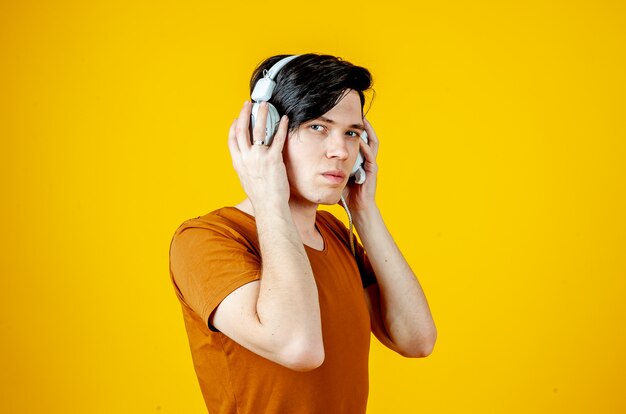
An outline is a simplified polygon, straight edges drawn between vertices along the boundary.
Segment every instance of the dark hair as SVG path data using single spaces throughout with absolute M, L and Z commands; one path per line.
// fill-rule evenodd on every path
M 281 116 L 285 114 L 289 117 L 289 131 L 295 131 L 302 123 L 319 117 L 330 110 L 344 97 L 348 90 L 355 90 L 360 96 L 362 112 L 365 101 L 364 92 L 370 90 L 372 85 L 372 78 L 370 73 L 367 69 L 352 64 L 338 57 L 327 55 L 306 54 L 298 56 L 283 67 L 275 78 L 276 86 L 269 102 L 275 106 Z M 251 78 L 250 87 L 251 93 L 258 79 L 263 77 L 264 71 L 269 69 L 280 60 L 290 55 L 277 55 L 267 59 L 257 66 Z

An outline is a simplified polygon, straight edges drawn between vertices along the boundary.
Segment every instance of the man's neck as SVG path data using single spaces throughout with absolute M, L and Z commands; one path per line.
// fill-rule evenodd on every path
M 289 203 L 289 208 L 291 212 L 292 219 L 304 244 L 314 247 L 321 241 L 321 236 L 315 226 L 316 213 L 318 205 L 310 203 L 302 203 L 292 199 Z M 255 216 L 253 205 L 247 197 L 245 200 L 235 206 L 236 208 L 249 214 Z

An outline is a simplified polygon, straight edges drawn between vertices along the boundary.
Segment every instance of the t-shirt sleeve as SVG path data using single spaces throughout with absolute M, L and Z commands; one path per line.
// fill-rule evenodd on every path
M 199 315 L 207 324 L 211 314 L 223 299 L 236 289 L 252 281 L 260 279 L 261 269 L 260 255 L 254 243 L 232 228 L 216 219 L 212 222 L 207 222 L 196 219 L 185 223 L 175 232 L 170 249 L 170 270 L 172 279 L 179 292 L 179 298 Z

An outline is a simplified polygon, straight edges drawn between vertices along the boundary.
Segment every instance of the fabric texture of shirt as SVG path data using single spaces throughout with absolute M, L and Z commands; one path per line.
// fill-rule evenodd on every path
M 225 207 L 201 217 L 185 221 L 175 232 L 170 249 L 170 276 L 181 305 L 195 369 L 208 410 L 210 414 L 287 413 L 365 413 L 368 393 L 368 360 L 371 326 L 363 288 L 376 281 L 373 272 L 361 245 L 356 243 L 356 260 L 350 249 L 349 232 L 343 224 L 328 212 L 318 211 L 315 224 L 324 241 L 323 251 L 305 246 L 317 285 L 320 307 L 325 357 L 322 366 L 307 372 L 297 372 L 266 359 L 248 350 L 208 325 L 209 317 L 222 300 L 237 288 L 261 278 L 261 257 L 254 217 L 232 207 Z

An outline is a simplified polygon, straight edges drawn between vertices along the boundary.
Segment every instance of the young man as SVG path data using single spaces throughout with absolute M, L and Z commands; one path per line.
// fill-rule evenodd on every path
M 254 107 L 256 125 L 250 130 L 252 103 L 246 102 L 230 128 L 228 142 L 232 160 L 247 198 L 234 207 L 226 207 L 183 223 L 174 235 L 170 251 L 170 273 L 182 308 L 197 376 L 210 413 L 365 413 L 368 390 L 368 356 L 371 331 L 387 347 L 407 357 L 425 357 L 431 353 L 436 339 L 436 331 L 427 301 L 417 279 L 388 232 L 375 200 L 379 138 L 363 114 L 364 92 L 372 86 L 369 71 L 332 56 L 308 54 L 294 57 L 275 56 L 262 63 L 252 76 L 251 87 L 275 79 L 275 88 L 265 96 L 282 116 L 274 137 L 267 124 L 269 106 L 265 101 Z M 329 213 L 316 210 L 320 204 L 337 204 L 343 195 L 363 244 L 351 250 L 352 236 L 349 230 Z M 350 177 L 360 152 L 366 181 Z

